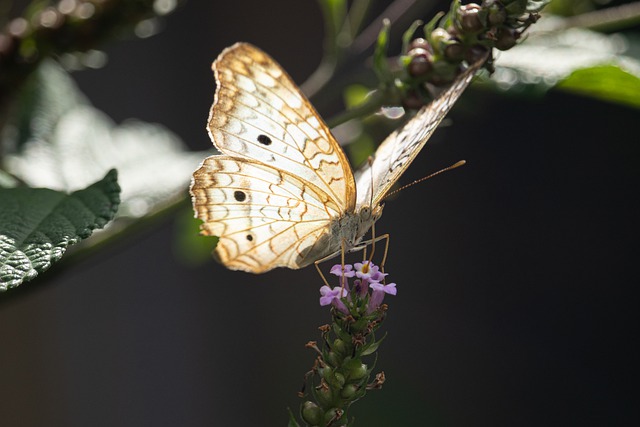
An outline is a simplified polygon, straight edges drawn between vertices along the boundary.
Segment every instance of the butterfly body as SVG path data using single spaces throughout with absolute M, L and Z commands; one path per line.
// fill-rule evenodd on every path
M 389 136 L 377 151 L 374 159 L 355 178 L 344 152 L 318 114 L 288 75 L 274 60 L 253 45 L 238 43 L 223 51 L 212 65 L 218 84 L 209 118 L 208 130 L 215 147 L 223 154 L 208 157 L 194 173 L 190 190 L 196 216 L 202 220 L 201 234 L 220 236 L 214 256 L 228 268 L 256 273 L 261 273 L 277 267 L 300 268 L 319 260 L 357 246 L 382 213 L 382 199 L 415 157 L 442 118 L 470 81 L 474 70 L 469 72 L 400 130 Z

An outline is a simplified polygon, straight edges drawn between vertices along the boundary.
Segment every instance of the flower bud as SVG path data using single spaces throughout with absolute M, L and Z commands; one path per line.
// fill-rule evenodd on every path
M 426 50 L 430 52 L 431 52 L 431 47 L 429 43 L 423 38 L 417 38 L 413 40 L 412 40 L 409 46 L 409 51 L 410 51 L 417 48 Z
M 439 53 L 443 52 L 444 48 L 446 47 L 446 43 L 451 39 L 451 35 L 447 31 L 442 28 L 436 28 L 431 32 L 430 37 L 431 43 L 434 50 Z
M 336 338 L 333 344 L 333 350 L 343 355 L 346 354 L 346 346 L 344 341 L 338 338 Z
M 445 59 L 450 62 L 454 63 L 459 62 L 463 59 L 464 55 L 464 47 L 459 43 L 450 43 L 445 47 L 444 52 Z
M 515 30 L 507 28 L 502 28 L 499 32 L 495 43 L 495 47 L 500 50 L 504 51 L 510 49 L 516 45 L 519 34 Z
M 358 391 L 360 387 L 358 385 L 354 384 L 347 384 L 343 389 L 340 396 L 346 399 L 350 399 L 354 397 Z
M 341 389 L 343 387 L 345 383 L 345 379 L 344 375 L 338 372 L 336 373 L 335 374 L 335 378 L 337 381 Z
M 459 22 L 459 26 L 462 31 L 468 33 L 477 33 L 484 29 L 484 25 L 480 17 L 481 7 L 476 4 L 473 3 L 469 4 L 460 6 L 458 12 Z
M 312 426 L 319 426 L 323 421 L 323 413 L 321 408 L 320 408 L 314 403 L 310 401 L 307 401 L 302 404 L 302 408 L 301 413 L 303 420 L 308 424 Z
M 488 23 L 492 26 L 497 26 L 503 24 L 506 20 L 507 14 L 503 7 L 497 4 L 495 4 L 490 7 L 487 19 L 488 19 Z
M 330 351 L 329 351 L 325 360 L 328 364 L 335 367 L 340 365 L 342 359 L 336 352 Z
M 432 67 L 430 53 L 428 57 L 422 56 L 414 56 L 409 64 L 407 69 L 409 74 L 413 77 L 416 77 L 425 75 L 431 71 Z
M 355 366 L 350 369 L 349 374 L 350 379 L 354 380 L 358 380 L 364 378 L 368 373 L 368 368 L 366 364 L 360 364 L 356 366 Z
M 330 388 L 325 386 L 326 387 L 321 387 L 316 391 L 315 395 L 317 398 L 318 402 L 321 405 L 326 407 L 326 406 L 331 404 L 333 400 L 333 394 Z
M 343 413 L 343 411 L 337 408 L 331 408 L 326 412 L 324 417 L 325 421 L 329 422 L 331 420 L 338 420 L 342 417 Z M 327 425 L 334 425 L 331 423 Z

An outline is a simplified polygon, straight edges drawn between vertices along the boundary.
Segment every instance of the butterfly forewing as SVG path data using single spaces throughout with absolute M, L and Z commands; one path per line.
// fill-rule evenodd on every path
M 241 161 L 227 156 L 213 156 L 206 159 L 200 169 L 195 172 L 191 191 L 197 216 L 204 221 L 202 229 L 205 234 L 220 236 L 216 253 L 221 261 L 230 268 L 259 272 L 282 266 L 292 268 L 298 268 L 315 261 L 315 251 L 320 250 L 318 245 L 332 218 L 338 215 L 340 208 L 319 189 L 295 176 L 262 163 L 248 160 Z
M 252 159 L 292 173 L 319 188 L 346 211 L 353 210 L 355 203 L 355 182 L 348 162 L 343 152 L 315 110 L 282 68 L 265 53 L 247 43 L 238 43 L 224 51 L 213 64 L 218 85 L 215 102 L 209 118 L 209 131 L 216 147 L 223 153 L 231 156 Z
M 357 174 L 357 206 L 370 205 L 373 201 L 373 206 L 378 205 L 421 150 L 440 123 L 450 110 L 460 96 L 471 82 L 475 74 L 485 61 L 481 60 L 466 70 L 445 90 L 429 104 L 424 107 L 400 129 L 390 134 L 377 149 L 373 162 L 364 166 Z

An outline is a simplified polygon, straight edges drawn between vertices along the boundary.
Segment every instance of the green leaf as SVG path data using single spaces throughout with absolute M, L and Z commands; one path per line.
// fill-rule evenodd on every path
M 120 125 L 114 124 L 109 117 L 87 103 L 69 76 L 56 63 L 46 62 L 38 71 L 28 90 L 20 95 L 24 98 L 38 101 L 22 103 L 27 106 L 14 114 L 6 132 L 5 146 L 18 146 L 18 150 L 6 156 L 6 170 L 32 187 L 44 187 L 67 192 L 83 188 L 99 179 L 109 170 L 113 168 L 118 169 L 122 203 L 117 216 L 141 217 L 160 209 L 179 198 L 184 198 L 191 175 L 206 155 L 201 152 L 188 152 L 182 141 L 167 129 L 159 125 L 130 120 Z M 56 92 L 55 85 L 61 85 L 67 93 L 63 95 Z
M 111 169 L 103 179 L 82 190 L 69 194 L 42 188 L 30 188 L 24 187 L 5 189 L 0 189 L 0 292 L 15 287 L 26 281 L 33 279 L 36 275 L 46 270 L 63 255 L 68 247 L 90 236 L 95 229 L 101 228 L 114 217 L 119 205 L 120 188 L 117 182 L 117 172 Z
M 374 341 L 370 344 L 365 347 L 361 353 L 362 356 L 364 356 L 372 354 L 377 350 L 384 339 L 385 339 L 387 335 L 385 332 L 385 334 L 380 340 Z
M 611 92 L 616 92 L 616 87 L 619 83 L 613 78 L 622 78 L 625 86 L 632 85 L 633 77 L 640 78 L 640 61 L 624 54 L 627 44 L 623 35 L 619 34 L 607 35 L 588 30 L 575 28 L 564 30 L 554 30 L 562 21 L 559 17 L 543 19 L 530 29 L 529 36 L 526 41 L 514 48 L 500 53 L 496 61 L 496 70 L 490 79 L 500 90 L 530 94 L 541 94 L 554 87 L 578 70 L 603 69 L 595 74 L 590 71 L 591 79 L 607 79 Z M 628 105 L 630 101 L 613 94 L 602 94 L 605 88 L 595 89 L 580 92 L 603 100 L 605 95 L 609 101 L 622 102 Z M 581 85 L 594 85 L 596 81 L 586 82 L 584 73 L 575 78 L 582 80 Z M 610 67 L 619 68 L 619 71 L 601 71 Z
M 577 70 L 565 79 L 558 83 L 557 87 L 564 90 L 597 98 L 603 100 L 627 105 L 636 108 L 640 108 L 640 78 L 623 70 L 616 66 L 610 65 L 605 65 Z
M 194 218 L 194 214 L 193 210 L 190 206 L 179 211 L 175 217 L 174 257 L 186 265 L 193 266 L 212 261 L 212 251 L 215 247 L 218 241 L 218 236 L 210 236 L 200 235 L 201 220 Z

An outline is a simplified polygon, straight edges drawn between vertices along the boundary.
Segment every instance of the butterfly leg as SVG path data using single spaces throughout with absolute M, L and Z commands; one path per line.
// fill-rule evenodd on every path
M 325 285 L 330 287 L 326 278 L 322 272 L 319 266 L 323 262 L 335 257 L 337 254 L 337 252 L 315 261 L 314 264 Z M 344 238 L 341 243 L 341 262 L 342 270 L 344 273 L 345 259 L 345 255 L 346 251 Z M 341 282 L 344 288 L 344 278 L 343 276 Z

